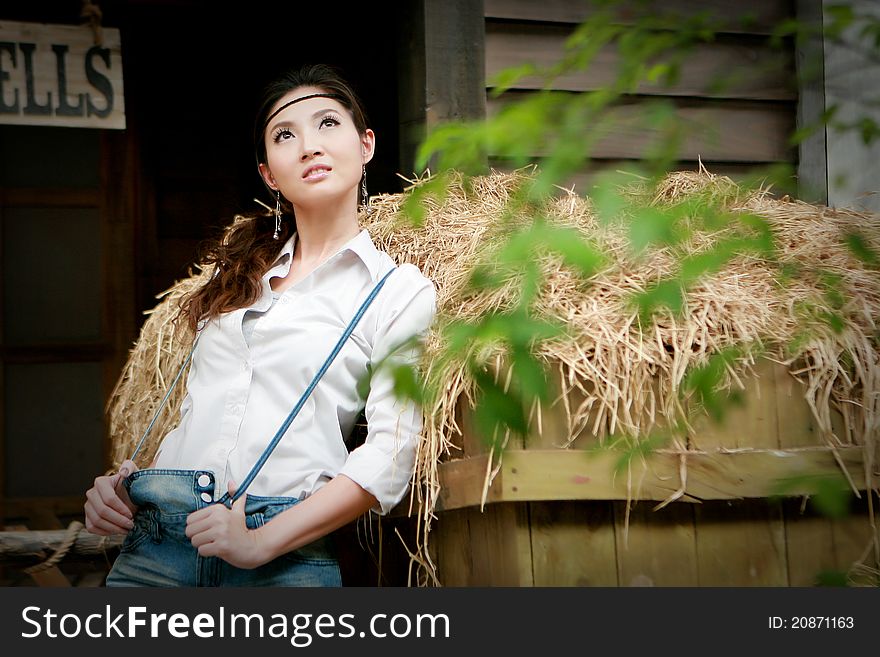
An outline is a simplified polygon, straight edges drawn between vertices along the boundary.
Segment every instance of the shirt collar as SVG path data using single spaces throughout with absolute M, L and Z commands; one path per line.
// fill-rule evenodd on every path
M 379 273 L 380 261 L 380 253 L 375 246 L 367 229 L 362 229 L 358 234 L 340 248 L 336 254 L 349 250 L 356 254 L 369 272 L 372 280 L 376 281 Z M 289 266 L 294 250 L 297 234 L 295 231 L 284 245 L 273 268 L 284 262 Z

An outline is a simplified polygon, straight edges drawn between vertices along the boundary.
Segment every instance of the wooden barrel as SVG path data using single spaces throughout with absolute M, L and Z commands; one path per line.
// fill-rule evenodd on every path
M 595 449 L 599 440 L 586 429 L 566 449 L 559 446 L 567 437 L 561 401 L 542 409 L 543 436 L 509 444 L 481 509 L 488 455 L 471 427 L 469 407 L 459 404 L 462 452 L 440 466 L 441 492 L 429 541 L 441 585 L 454 586 L 809 586 L 822 582 L 861 581 L 861 562 L 876 568 L 876 546 L 868 516 L 863 446 L 845 443 L 832 447 L 818 431 L 800 383 L 782 365 L 761 360 L 747 384 L 742 405 L 731 408 L 720 426 L 707 418 L 695 424 L 679 446 L 667 445 L 619 469 L 621 452 Z M 857 493 L 844 517 L 832 518 L 817 512 L 806 500 L 820 479 L 843 475 Z M 841 417 L 837 415 L 837 434 L 843 436 Z

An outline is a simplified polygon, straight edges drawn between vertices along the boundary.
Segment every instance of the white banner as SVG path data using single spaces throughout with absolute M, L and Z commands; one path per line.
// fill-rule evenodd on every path
M 94 44 L 94 33 L 89 26 L 55 25 L 0 21 L 0 124 L 38 125 L 116 129 L 125 129 L 125 124 L 120 31 L 113 28 L 102 28 L 103 44 Z

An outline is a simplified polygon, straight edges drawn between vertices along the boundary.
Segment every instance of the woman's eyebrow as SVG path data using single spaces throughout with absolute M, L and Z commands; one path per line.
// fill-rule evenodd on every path
M 285 127 L 295 125 L 296 122 L 289 119 L 286 119 L 275 123 L 271 126 L 270 131 L 283 126 Z M 338 111 L 333 108 L 325 108 L 315 112 L 311 115 L 311 119 L 313 120 L 324 114 L 328 112 L 333 112 L 338 113 Z

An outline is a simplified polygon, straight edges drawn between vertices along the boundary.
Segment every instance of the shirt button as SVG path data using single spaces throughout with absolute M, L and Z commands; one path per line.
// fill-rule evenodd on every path
M 212 501 L 212 497 L 208 492 L 207 494 L 206 492 L 201 494 L 201 499 L 206 502 L 210 502 Z
M 211 478 L 208 474 L 203 474 L 198 478 L 198 482 L 199 486 L 205 487 L 209 485 L 211 482 Z

